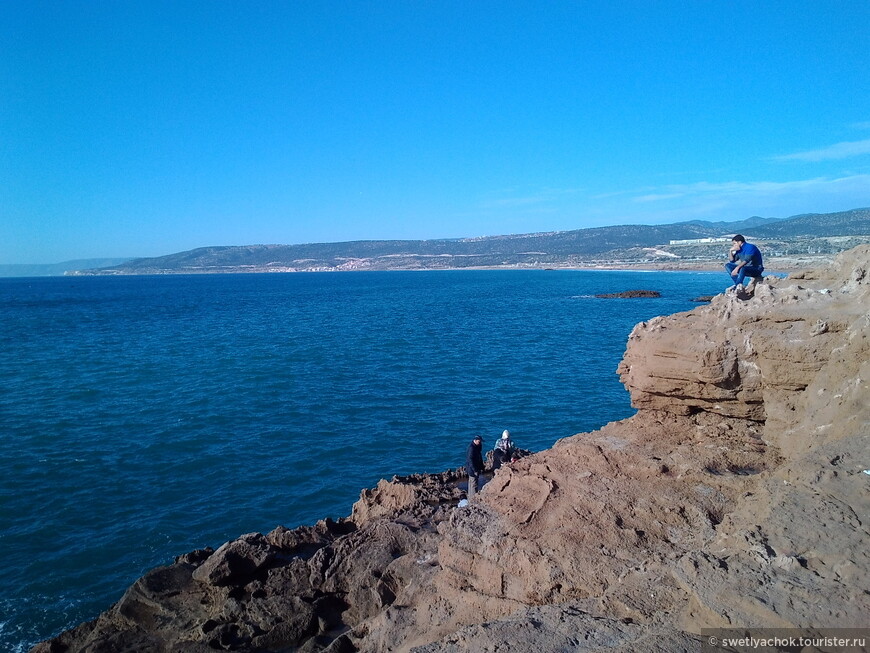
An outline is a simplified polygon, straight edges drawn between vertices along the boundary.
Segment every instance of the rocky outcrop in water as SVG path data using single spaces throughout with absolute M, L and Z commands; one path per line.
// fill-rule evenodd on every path
M 662 296 L 658 291 L 650 290 L 632 290 L 615 293 L 596 294 L 595 298 L 658 298 Z
M 545 651 L 568 650 L 647 651 L 702 650 L 702 628 L 863 627 L 870 612 L 868 525 L 870 507 L 870 427 L 870 246 L 843 253 L 832 267 L 758 285 L 752 298 L 721 295 L 692 311 L 642 322 L 632 331 L 619 372 L 638 414 L 592 433 L 576 435 L 499 470 L 470 506 L 459 508 L 461 472 L 395 478 L 363 492 L 348 519 L 303 528 L 246 535 L 217 549 L 192 552 L 138 580 L 115 606 L 95 620 L 37 646 L 35 651 L 292 651 Z

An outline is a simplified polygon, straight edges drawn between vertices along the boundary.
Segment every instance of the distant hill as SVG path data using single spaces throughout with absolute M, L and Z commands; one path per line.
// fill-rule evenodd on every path
M 766 218 L 754 216 L 744 220 L 735 222 L 713 222 L 697 220 L 689 221 L 680 224 L 688 224 L 697 225 L 707 229 L 715 229 L 721 232 L 738 232 L 759 227 L 769 224 L 782 221 L 782 218 Z
M 100 268 L 120 265 L 132 259 L 128 258 L 81 259 L 52 264 L 14 264 L 0 265 L 0 277 L 31 277 L 60 276 L 73 271 L 92 268 Z
M 716 222 L 694 221 L 662 225 L 626 225 L 564 231 L 458 239 L 361 241 L 291 245 L 260 245 L 205 247 L 160 257 L 137 259 L 97 269 L 83 269 L 78 274 L 143 274 L 347 270 L 434 269 L 485 267 L 577 267 L 605 262 L 639 263 L 657 260 L 698 260 L 721 257 L 722 244 L 670 245 L 671 241 L 728 237 L 740 231 L 750 240 L 769 240 L 774 250 L 790 254 L 826 252 L 847 247 L 851 241 L 847 238 L 834 242 L 830 238 L 870 236 L 870 209 L 857 209 L 839 213 L 802 215 L 781 219 L 755 217 L 736 222 Z
M 793 238 L 797 236 L 839 236 L 866 235 L 870 234 L 870 209 L 856 209 L 849 211 L 827 214 L 807 214 L 795 216 L 785 220 L 766 223 L 753 230 L 757 237 L 764 237 Z

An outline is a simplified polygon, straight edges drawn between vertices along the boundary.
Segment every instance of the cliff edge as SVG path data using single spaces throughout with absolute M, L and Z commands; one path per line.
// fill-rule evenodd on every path
M 33 651 L 416 651 L 428 653 L 471 650 L 551 651 L 564 650 L 652 651 L 701 650 L 704 628 L 866 628 L 870 605 L 870 476 L 862 472 L 870 466 L 870 245 L 841 254 L 830 267 L 761 283 L 750 300 L 724 294 L 689 312 L 656 318 L 635 326 L 618 370 L 638 413 L 594 432 L 575 435 L 498 471 L 470 506 L 459 508 L 461 472 L 395 478 L 363 492 L 348 518 L 296 529 L 248 534 L 215 550 L 197 550 L 143 576 L 102 616 L 34 647 Z

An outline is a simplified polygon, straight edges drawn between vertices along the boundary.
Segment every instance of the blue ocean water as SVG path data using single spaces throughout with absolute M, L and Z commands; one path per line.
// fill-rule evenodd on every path
M 397 474 L 436 472 L 462 465 L 467 441 L 480 432 L 489 446 L 508 427 L 519 446 L 540 451 L 559 439 L 631 415 L 628 395 L 614 374 L 631 328 L 640 320 L 693 308 L 692 298 L 722 290 L 724 274 L 556 271 L 441 271 L 427 272 L 0 279 L 0 560 L 0 650 L 19 650 L 96 615 L 119 599 L 126 587 L 147 570 L 193 549 L 221 544 L 242 534 L 348 515 L 361 489 Z M 658 299 L 595 299 L 592 294 L 634 289 L 659 290 Z

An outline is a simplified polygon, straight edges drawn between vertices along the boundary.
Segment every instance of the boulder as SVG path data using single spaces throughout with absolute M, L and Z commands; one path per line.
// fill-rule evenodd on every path
M 251 533 L 226 543 L 220 547 L 210 556 L 193 572 L 192 576 L 195 580 L 217 586 L 226 585 L 243 585 L 254 578 L 255 574 L 275 558 L 275 554 L 265 536 L 259 533 Z

